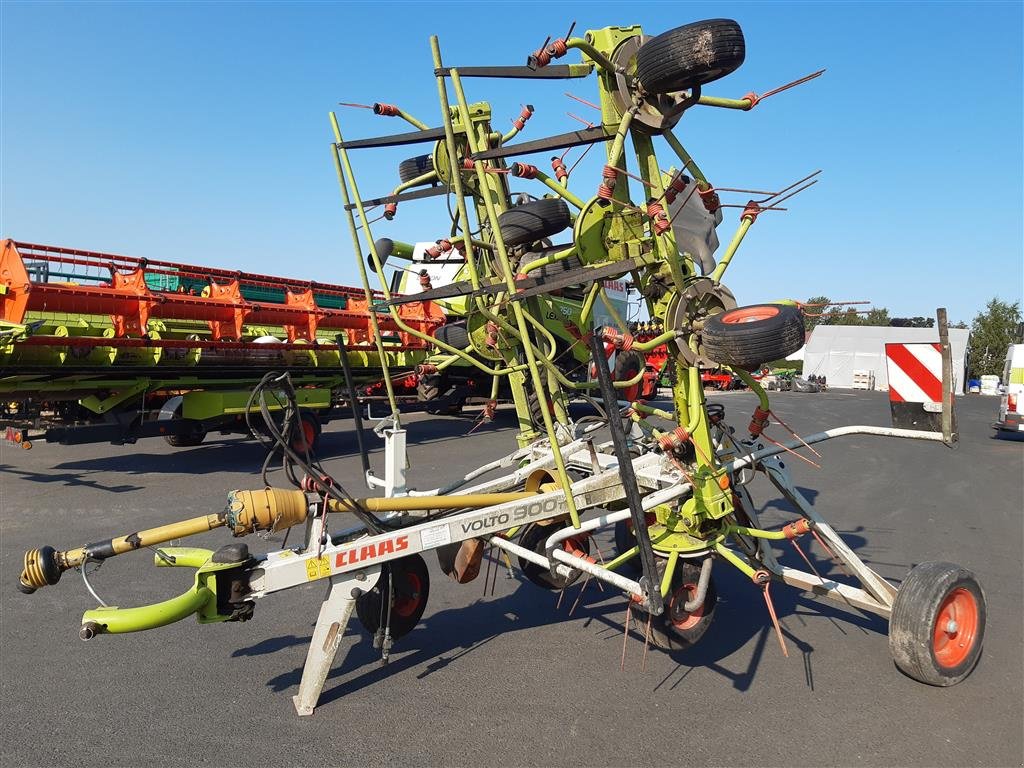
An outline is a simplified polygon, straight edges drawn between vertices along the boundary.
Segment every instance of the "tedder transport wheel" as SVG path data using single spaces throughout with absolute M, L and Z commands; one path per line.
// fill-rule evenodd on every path
M 301 455 L 307 451 L 314 452 L 318 446 L 322 428 L 319 418 L 312 412 L 302 409 L 299 416 L 298 433 L 292 439 L 292 448 Z
M 698 563 L 680 559 L 677 563 L 673 576 L 669 594 L 666 599 L 664 614 L 651 618 L 650 641 L 654 646 L 667 650 L 680 651 L 696 644 L 711 626 L 717 601 L 713 577 L 709 581 L 703 605 L 692 612 L 687 612 L 682 606 L 697 594 L 700 567 Z M 647 615 L 637 610 L 634 614 L 634 628 L 642 634 L 647 632 Z M 659 574 L 664 572 L 665 560 L 658 558 Z
M 652 94 L 658 94 L 682 91 L 714 81 L 735 71 L 745 60 L 745 43 L 743 34 L 737 22 L 727 19 L 713 19 L 688 24 L 675 28 L 653 38 L 640 47 L 636 55 L 636 76 L 645 91 Z
M 398 174 L 402 184 L 424 175 L 434 170 L 433 160 L 430 155 L 420 155 L 400 162 L 398 168 Z
M 372 589 L 356 598 L 355 610 L 358 619 L 368 633 L 373 636 L 383 625 L 387 617 L 385 610 L 390 607 L 390 635 L 396 639 L 408 634 L 416 625 L 423 615 L 429 594 L 429 576 L 425 560 L 418 554 L 413 554 L 383 565 L 378 582 Z
M 582 572 L 576 571 L 568 577 L 555 576 L 548 570 L 523 558 L 519 558 L 519 564 L 524 574 L 532 583 L 545 589 L 554 590 L 564 589 L 578 580 Z M 545 541 L 563 526 L 558 524 L 542 525 L 531 523 L 524 528 L 519 539 L 520 546 L 542 555 L 545 553 Z M 590 537 L 581 535 L 568 538 L 563 543 L 563 548 L 568 552 L 581 551 L 589 556 L 590 550 Z
M 702 340 L 706 356 L 718 363 L 752 370 L 766 362 L 784 358 L 800 349 L 804 345 L 805 333 L 803 317 L 799 307 L 782 304 L 765 304 L 737 308 L 711 316 L 705 321 Z
M 914 567 L 903 582 L 895 598 L 889 629 L 890 650 L 898 669 L 920 682 L 936 686 L 953 686 L 968 676 L 978 661 L 982 648 L 986 619 L 986 604 L 983 592 L 973 573 L 957 565 L 943 562 L 925 562 Z
M 168 444 L 174 447 L 194 447 L 200 445 L 204 440 L 207 434 L 206 430 L 201 430 L 190 434 L 172 435 L 166 435 L 165 439 Z
M 467 330 L 467 322 L 464 320 L 455 322 L 438 327 L 434 332 L 434 337 L 443 342 L 457 349 L 462 350 L 469 346 L 470 342 L 469 334 Z
M 641 372 L 645 370 L 646 364 L 644 357 L 639 351 L 630 350 L 617 352 L 612 377 L 614 381 L 627 381 L 633 379 Z M 640 382 L 624 389 L 616 390 L 620 400 L 631 402 L 636 400 L 641 396 L 645 382 L 641 378 Z
M 499 221 L 500 232 L 506 246 L 511 247 L 536 242 L 563 231 L 572 224 L 567 204 L 559 199 L 539 199 L 512 208 L 500 214 Z

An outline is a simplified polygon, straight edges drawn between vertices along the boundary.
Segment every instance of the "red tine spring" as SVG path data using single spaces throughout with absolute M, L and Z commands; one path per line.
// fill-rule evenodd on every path
M 383 116 L 399 116 L 400 110 L 396 105 L 381 103 L 374 103 L 372 108 L 375 114 Z
M 519 162 L 514 162 L 511 167 L 511 175 L 515 177 L 527 179 L 534 179 L 539 171 L 539 170 L 536 166 Z
M 492 321 L 489 321 L 486 326 L 487 337 L 486 338 L 486 343 L 488 348 L 496 348 L 498 343 L 498 325 Z
M 396 215 L 398 206 L 397 203 L 390 203 L 385 206 L 384 213 L 384 218 L 389 221 L 393 219 Z
M 416 366 L 415 371 L 417 375 L 429 375 L 437 373 L 438 369 L 436 365 L 432 364 L 421 364 Z
M 669 185 L 665 192 L 664 199 L 670 205 L 674 202 L 678 195 L 684 192 L 689 182 L 688 178 L 682 174 L 678 174 Z
M 561 157 L 556 156 L 551 158 L 551 165 L 556 177 L 559 182 L 563 182 L 567 178 L 569 174 L 563 162 Z
M 529 62 L 534 66 L 538 68 L 547 66 L 553 58 L 559 58 L 565 55 L 568 50 L 565 39 L 557 39 L 537 50 L 529 58 Z
M 654 230 L 656 235 L 660 235 L 671 228 L 671 223 L 662 205 L 652 198 L 647 205 L 647 215 L 651 218 Z
M 428 290 L 432 288 L 431 279 L 429 275 L 426 270 L 421 270 L 419 274 L 419 281 L 420 285 L 423 289 Z
M 597 191 L 597 196 L 602 199 L 607 200 L 611 199 L 613 195 L 619 169 L 613 166 L 605 165 L 602 171 L 602 179 Z
M 512 121 L 516 129 L 520 131 L 524 129 L 526 122 L 533 116 L 534 110 L 533 105 L 524 105 L 519 116 Z
M 756 437 L 760 435 L 768 425 L 768 419 L 771 411 L 766 411 L 757 406 L 754 411 L 748 430 L 751 435 Z
M 602 339 L 612 345 L 612 349 L 616 350 L 627 351 L 631 350 L 635 341 L 634 336 L 628 333 L 621 333 L 612 328 L 605 328 L 602 334 Z M 606 350 L 607 354 L 610 354 L 612 350 Z
M 715 213 L 721 206 L 720 199 L 714 188 L 707 188 L 709 189 L 702 190 L 698 189 L 698 193 L 701 197 L 703 203 L 706 209 L 710 213 Z
M 659 446 L 663 452 L 669 453 L 679 449 L 685 443 L 689 440 L 690 435 L 685 427 L 679 426 L 673 430 L 662 435 L 658 439 Z

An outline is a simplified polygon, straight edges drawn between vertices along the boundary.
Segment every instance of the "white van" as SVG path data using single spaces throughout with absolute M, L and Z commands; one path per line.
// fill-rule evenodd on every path
M 1009 347 L 1001 380 L 1003 391 L 1000 402 L 999 419 L 993 426 L 998 430 L 1004 430 L 1014 432 L 1024 432 L 1024 344 L 1014 344 Z

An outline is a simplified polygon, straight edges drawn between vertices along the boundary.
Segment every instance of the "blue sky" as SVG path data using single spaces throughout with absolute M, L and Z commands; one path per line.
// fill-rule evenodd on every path
M 701 18 L 732 16 L 745 28 L 747 63 L 704 93 L 735 97 L 763 91 L 824 67 L 824 77 L 742 113 L 704 108 L 689 111 L 676 133 L 717 185 L 776 189 L 821 167 L 822 183 L 791 201 L 789 212 L 761 216 L 726 278 L 741 304 L 780 298 L 869 299 L 897 315 L 932 315 L 936 306 L 948 306 L 952 320 L 969 320 L 989 297 L 1022 298 L 1022 3 L 511 3 L 488 5 L 454 3 L 24 3 L 0 2 L 2 112 L 0 234 L 42 243 L 350 283 L 357 279 L 329 152 L 328 112 L 340 101 L 396 103 L 432 125 L 440 124 L 427 36 L 438 33 L 448 65 L 518 64 L 550 34 L 561 37 L 573 19 L 581 29 L 639 22 L 650 35 Z M 505 127 L 524 101 L 538 108 L 522 140 L 578 128 L 566 111 L 587 117 L 588 108 L 563 96 L 566 90 L 592 99 L 593 81 L 528 82 L 468 80 L 470 100 L 491 100 L 498 125 Z M 442 204 L 404 204 L 396 221 L 375 226 L 374 235 L 410 240 L 434 239 L 448 231 Z M 364 197 L 386 194 L 397 182 L 397 162 L 419 152 L 402 148 L 358 155 L 357 174 Z M 346 139 L 402 131 L 405 124 L 361 110 L 341 110 Z M 574 189 L 589 197 L 598 182 L 597 148 L 574 174 Z M 718 232 L 727 241 L 737 221 L 732 209 Z M 660 144 L 663 168 L 675 158 Z

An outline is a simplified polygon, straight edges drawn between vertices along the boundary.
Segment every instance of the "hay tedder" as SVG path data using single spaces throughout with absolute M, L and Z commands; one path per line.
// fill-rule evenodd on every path
M 386 436 L 384 497 L 356 498 L 288 439 L 296 418 L 295 385 L 286 371 L 266 376 L 249 400 L 265 419 L 263 439 L 282 456 L 295 487 L 232 491 L 219 512 L 62 551 L 46 547 L 26 553 L 20 584 L 26 593 L 58 582 L 63 572 L 76 568 L 87 582 L 89 564 L 144 547 L 157 547 L 156 565 L 196 568 L 194 587 L 165 603 L 133 608 L 101 606 L 83 615 L 81 637 L 150 629 L 196 614 L 201 623 L 250 619 L 258 598 L 313 581 L 329 581 L 294 704 L 300 714 L 312 713 L 353 611 L 386 657 L 393 641 L 412 630 L 425 610 L 430 581 L 422 553 L 435 550 L 442 572 L 461 584 L 477 576 L 488 544 L 516 561 L 530 583 L 560 591 L 584 576 L 626 596 L 626 612 L 647 642 L 673 650 L 699 643 L 716 613 L 715 568 L 735 568 L 748 578 L 786 650 L 768 589 L 774 581 L 890 620 L 889 646 L 897 667 L 916 680 L 945 687 L 969 675 L 981 652 L 985 623 L 985 597 L 972 573 L 949 563 L 930 562 L 915 566 L 897 589 L 867 566 L 795 487 L 783 459 L 831 438 L 858 435 L 954 442 L 948 344 L 944 346 L 944 400 L 929 405 L 940 431 L 844 425 L 799 438 L 774 414 L 766 392 L 748 372 L 796 351 L 804 343 L 803 311 L 794 300 L 739 306 L 722 280 L 752 225 L 817 180 L 814 174 L 774 192 L 714 187 L 673 131 L 689 111 L 709 108 L 744 112 L 788 86 L 736 99 L 707 95 L 703 87 L 739 68 L 745 57 L 745 40 L 737 23 L 721 19 L 691 23 L 650 38 L 637 26 L 609 27 L 547 41 L 521 66 L 453 66 L 443 61 L 437 38 L 431 39 L 440 112 L 433 126 L 388 103 L 373 104 L 374 113 L 407 121 L 413 130 L 373 138 L 345 139 L 333 113 L 331 153 L 365 291 L 375 275 L 386 311 L 369 317 L 437 348 L 429 363 L 439 375 L 458 362 L 511 389 L 519 427 L 517 449 L 429 490 L 406 486 L 405 434 L 396 405 L 379 430 Z M 494 130 L 489 103 L 468 101 L 465 84 L 469 78 L 571 79 L 594 84 L 600 117 L 592 127 L 529 141 L 513 141 L 533 111 L 526 106 L 508 133 Z M 428 258 L 459 263 L 461 278 L 408 297 L 392 295 L 385 271 L 392 259 L 410 258 L 410 245 L 372 235 L 371 208 L 382 206 L 387 221 L 417 198 L 447 196 L 451 215 Z M 606 280 L 625 277 L 635 285 L 662 333 L 638 342 L 622 320 L 593 329 L 590 321 Z M 426 149 L 401 165 L 399 187 L 377 199 L 362 196 L 349 155 L 399 144 Z M 306 538 L 298 546 L 256 555 L 239 541 L 213 551 L 162 544 L 222 526 L 238 536 L 303 525 Z M 707 368 L 731 369 L 756 395 L 759 403 L 741 425 L 729 427 L 723 406 L 705 402 L 700 371 Z M 671 405 L 660 409 L 635 398 L 643 376 L 643 352 L 666 343 L 674 368 Z M 822 548 L 848 575 L 841 580 L 799 570 L 778 563 L 772 543 L 805 539 Z M 778 530 L 761 527 L 748 487 L 755 474 L 763 473 L 795 510 L 793 519 Z M 459 319 L 431 333 L 406 321 L 401 307 L 425 299 L 460 305 Z M 564 151 L 590 144 L 606 152 L 599 178 L 574 179 Z M 737 229 L 719 257 L 715 232 L 728 208 L 740 211 Z M 594 534 L 614 532 L 618 552 L 606 560 L 593 545 Z M 566 402 L 581 392 L 598 412 L 574 419 Z M 655 145 L 665 144 L 679 168 L 662 166 Z M 550 175 L 527 161 L 537 153 L 552 158 Z M 532 184 L 529 194 L 512 195 L 512 179 Z M 579 308 L 563 312 L 562 300 L 575 293 Z M 286 404 L 282 419 L 267 408 L 276 400 Z M 330 524 L 336 513 L 350 513 L 345 527 Z M 725 201 L 736 192 L 753 196 L 739 204 Z M 580 61 L 555 63 L 572 52 Z

